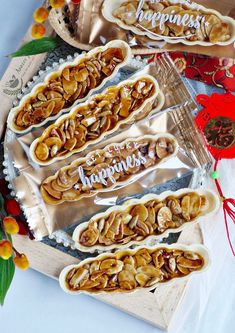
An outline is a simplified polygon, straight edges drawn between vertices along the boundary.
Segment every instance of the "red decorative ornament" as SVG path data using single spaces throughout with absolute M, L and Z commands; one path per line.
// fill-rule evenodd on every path
M 196 118 L 196 122 L 199 128 L 203 133 L 206 140 L 206 143 L 210 152 L 216 160 L 224 158 L 235 158 L 235 96 L 230 93 L 227 93 L 220 95 L 214 92 L 210 97 L 206 95 L 198 95 L 197 100 L 200 104 L 204 106 L 204 110 L 198 114 Z
M 219 183 L 217 173 L 218 161 L 224 158 L 228 159 L 235 158 L 235 96 L 228 92 L 227 93 L 220 95 L 214 92 L 210 97 L 206 95 L 197 95 L 197 101 L 205 107 L 198 115 L 195 120 L 198 127 L 203 134 L 209 151 L 215 159 L 214 171 L 213 176 L 219 194 L 223 203 L 223 207 L 225 224 L 228 241 L 233 254 L 235 257 L 235 251 L 230 236 L 228 223 L 229 219 L 235 224 L 235 200 L 232 198 L 226 198 Z

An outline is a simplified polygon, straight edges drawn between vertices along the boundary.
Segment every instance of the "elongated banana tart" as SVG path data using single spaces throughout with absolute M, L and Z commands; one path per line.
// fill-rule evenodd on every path
M 99 192 L 106 192 L 120 185 L 124 185 L 130 183 L 135 177 L 139 177 L 155 169 L 163 162 L 176 155 L 178 150 L 178 144 L 176 138 L 170 134 L 147 135 L 139 138 L 126 139 L 123 143 L 112 144 L 102 149 L 91 152 L 84 158 L 79 158 L 69 165 L 59 170 L 55 175 L 51 176 L 44 180 L 41 186 L 41 193 L 45 202 L 52 205 L 56 205 L 68 201 L 77 201 L 84 197 L 92 196 Z
M 11 110 L 8 119 L 8 125 L 15 133 L 24 133 L 34 127 L 38 127 L 44 125 L 47 121 L 56 119 L 62 112 L 66 112 L 74 105 L 85 100 L 93 92 L 99 89 L 109 80 L 114 76 L 121 67 L 125 66 L 130 59 L 131 55 L 130 47 L 123 41 L 116 40 L 109 43 L 102 47 L 95 48 L 86 54 L 79 55 L 74 61 L 62 64 L 56 71 L 52 72 L 46 76 L 43 82 L 36 85 L 29 94 L 23 97 L 19 105 Z
M 133 119 L 137 114 L 145 109 L 150 112 L 153 104 L 159 92 L 158 83 L 151 75 L 141 75 L 132 80 L 127 80 L 122 82 L 116 86 L 108 88 L 100 94 L 92 96 L 88 101 L 73 108 L 69 114 L 62 116 L 53 124 L 46 129 L 41 136 L 32 143 L 30 149 L 30 154 L 32 158 L 37 164 L 44 165 L 50 164 L 57 160 L 61 160 L 85 149 L 89 144 L 93 144 L 101 141 L 104 136 L 115 132 L 121 124 L 128 122 Z
M 206 8 L 194 2 L 190 3 L 186 1 L 161 0 L 157 1 L 145 0 L 105 0 L 102 9 L 103 16 L 109 21 L 117 24 L 122 28 L 133 32 L 139 35 L 145 35 L 152 39 L 160 40 L 161 39 L 165 40 L 169 43 L 183 43 L 187 45 L 198 45 L 209 46 L 214 44 L 225 45 L 231 44 L 235 39 L 235 24 L 233 19 L 227 16 L 223 16 L 215 10 Z
M 60 285 L 64 291 L 72 294 L 76 294 L 83 292 L 93 294 L 108 293 L 133 292 L 141 289 L 150 290 L 155 288 L 158 284 L 169 283 L 176 279 L 184 278 L 195 272 L 201 272 L 208 266 L 210 261 L 207 249 L 201 245 L 184 246 L 179 244 L 169 245 L 162 244 L 153 248 L 145 247 L 137 248 L 133 250 L 121 250 L 114 253 L 110 253 L 102 254 L 95 258 L 89 258 L 81 262 L 77 265 L 71 265 L 64 268 L 61 273 L 59 279 Z
M 77 249 L 85 252 L 106 251 L 116 248 L 123 248 L 141 244 L 152 239 L 164 238 L 170 232 L 179 232 L 185 227 L 200 220 L 200 219 L 212 214 L 220 208 L 220 201 L 218 195 L 210 191 L 202 189 L 195 190 L 187 189 L 182 189 L 175 192 L 168 191 L 161 194 L 162 195 L 149 194 L 139 199 L 132 199 L 119 206 L 110 207 L 106 212 L 100 213 L 92 217 L 90 221 L 80 224 L 74 231 L 73 236 Z

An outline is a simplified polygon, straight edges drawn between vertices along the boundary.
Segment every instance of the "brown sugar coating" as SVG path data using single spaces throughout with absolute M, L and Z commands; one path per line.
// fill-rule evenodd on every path
M 75 160 L 72 164 L 59 170 L 55 175 L 50 177 L 43 181 L 41 188 L 42 197 L 47 203 L 55 205 L 67 201 L 76 201 L 84 197 L 93 195 L 99 191 L 103 192 L 108 189 L 113 188 L 118 184 L 123 184 L 130 181 L 135 176 L 150 171 L 157 167 L 161 162 L 175 155 L 178 146 L 176 140 L 172 135 L 164 135 L 146 136 L 141 138 L 126 140 L 124 144 L 116 144 L 110 145 L 103 149 L 95 151 L 89 154 L 84 158 Z
M 232 37 L 232 25 L 221 20 L 218 16 L 213 13 L 204 12 L 203 10 L 191 8 L 185 4 L 179 3 L 171 3 L 170 1 L 164 0 L 154 3 L 150 1 L 144 1 L 143 7 L 140 8 L 143 16 L 137 15 L 140 1 L 131 0 L 125 2 L 113 11 L 113 16 L 118 19 L 127 26 L 133 26 L 142 31 L 146 31 L 146 29 L 154 34 L 164 37 L 185 37 L 185 40 L 194 42 L 197 41 L 203 41 L 215 44 L 219 42 L 226 42 Z M 150 20 L 158 13 L 157 19 Z M 164 19 L 161 24 L 161 17 L 165 18 Z
M 46 85 L 39 89 L 35 96 L 31 97 L 22 105 L 21 109 L 17 112 L 13 121 L 17 130 L 24 130 L 33 125 L 42 123 L 46 119 L 56 115 L 63 109 L 71 107 L 74 103 L 77 100 L 85 98 L 91 90 L 99 86 L 105 79 L 111 75 L 119 64 L 123 62 L 125 57 L 121 48 L 109 48 L 106 50 L 93 55 L 80 61 L 79 64 L 74 66 L 70 65 L 64 68 L 61 74 L 55 74 Z
M 67 274 L 65 278 L 66 288 L 70 291 L 86 291 L 92 293 L 103 291 L 106 292 L 130 292 L 142 288 L 153 288 L 158 283 L 163 283 L 171 280 L 175 278 L 181 278 L 186 276 L 195 271 L 201 270 L 204 265 L 204 259 L 200 254 L 190 251 L 185 251 L 178 249 L 163 248 L 153 249 L 144 248 L 134 251 L 119 251 L 114 254 L 103 255 L 102 258 L 92 259 L 80 266 L 72 268 Z
M 153 95 L 156 95 L 156 89 L 153 81 L 149 78 L 142 77 L 134 81 L 127 81 L 119 86 L 114 87 L 110 87 L 100 94 L 90 98 L 88 102 L 77 106 L 73 113 L 65 117 L 59 118 L 56 123 L 48 127 L 37 141 L 33 149 L 33 154 L 39 164 L 47 162 L 54 161 L 56 157 L 65 157 L 82 150 L 83 147 L 89 142 L 96 141 L 116 128 L 125 121 L 128 121 L 135 111 L 141 109 L 145 105 L 151 112 L 151 107 L 154 101 Z M 148 105 L 145 104 L 149 101 Z
M 94 246 L 108 246 L 115 244 L 118 245 L 123 245 L 133 241 L 141 242 L 149 236 L 152 235 L 160 235 L 168 229 L 175 229 L 186 223 L 193 221 L 201 214 L 207 200 L 205 196 L 197 194 L 196 192 L 190 192 L 177 196 L 171 195 L 162 200 L 150 200 L 145 203 L 141 203 L 129 206 L 124 210 L 114 210 L 109 214 L 98 219 L 92 218 L 87 227 L 80 233 L 80 237 L 76 241 L 83 246 L 88 248 Z

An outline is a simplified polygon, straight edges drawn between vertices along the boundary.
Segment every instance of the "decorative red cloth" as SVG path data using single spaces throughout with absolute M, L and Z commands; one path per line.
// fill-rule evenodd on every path
M 171 52 L 170 55 L 175 63 L 179 70 L 184 73 L 186 77 L 192 79 L 203 82 L 208 84 L 212 84 L 218 87 L 223 88 L 229 91 L 235 91 L 235 59 L 225 58 L 219 58 L 200 55 L 181 52 Z
M 169 54 L 175 63 L 180 73 L 185 75 L 188 78 L 214 85 L 218 87 L 223 88 L 228 91 L 235 91 L 235 59 L 227 58 L 219 58 L 196 54 L 184 52 L 170 52 Z M 154 54 L 149 54 L 144 56 L 150 62 L 154 61 L 162 53 Z

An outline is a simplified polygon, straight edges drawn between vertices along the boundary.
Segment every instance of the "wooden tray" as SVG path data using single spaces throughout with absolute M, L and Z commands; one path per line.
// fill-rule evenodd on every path
M 127 313 L 145 321 L 164 330 L 167 330 L 186 289 L 188 281 L 178 281 L 173 284 L 168 286 L 160 285 L 153 292 L 145 291 L 141 291 L 130 294 L 104 295 L 95 296 L 96 298 L 117 308 Z M 18 251 L 26 253 L 29 259 L 32 268 L 54 279 L 58 279 L 60 272 L 65 266 L 78 263 L 80 261 L 73 257 L 40 242 L 32 241 L 25 237 L 17 235 L 18 236 L 14 236 L 13 241 Z M 202 233 L 199 225 L 193 225 L 195 226 L 186 228 L 180 235 L 178 242 L 189 245 L 195 243 L 203 243 Z
M 187 286 L 187 281 L 176 281 L 175 284 L 168 286 L 159 286 L 154 292 L 140 291 L 132 294 L 128 294 L 97 296 L 98 299 L 147 322 L 166 331 L 183 296 Z M 46 56 L 45 54 L 35 56 L 16 58 L 12 60 L 3 77 L 0 83 L 1 113 L 0 116 L 0 136 L 3 135 L 7 116 L 14 100 L 21 90 L 24 85 L 35 75 Z M 77 263 L 77 259 L 73 257 L 40 242 L 32 241 L 25 237 L 17 235 L 13 239 L 15 245 L 18 250 L 27 254 L 32 268 L 52 278 L 57 279 L 62 268 L 67 265 Z M 186 244 L 199 243 L 203 242 L 201 231 L 198 225 L 186 229 L 182 232 L 178 242 Z M 27 41 L 30 37 L 29 31 L 23 41 Z M 48 30 L 50 34 L 50 27 Z

